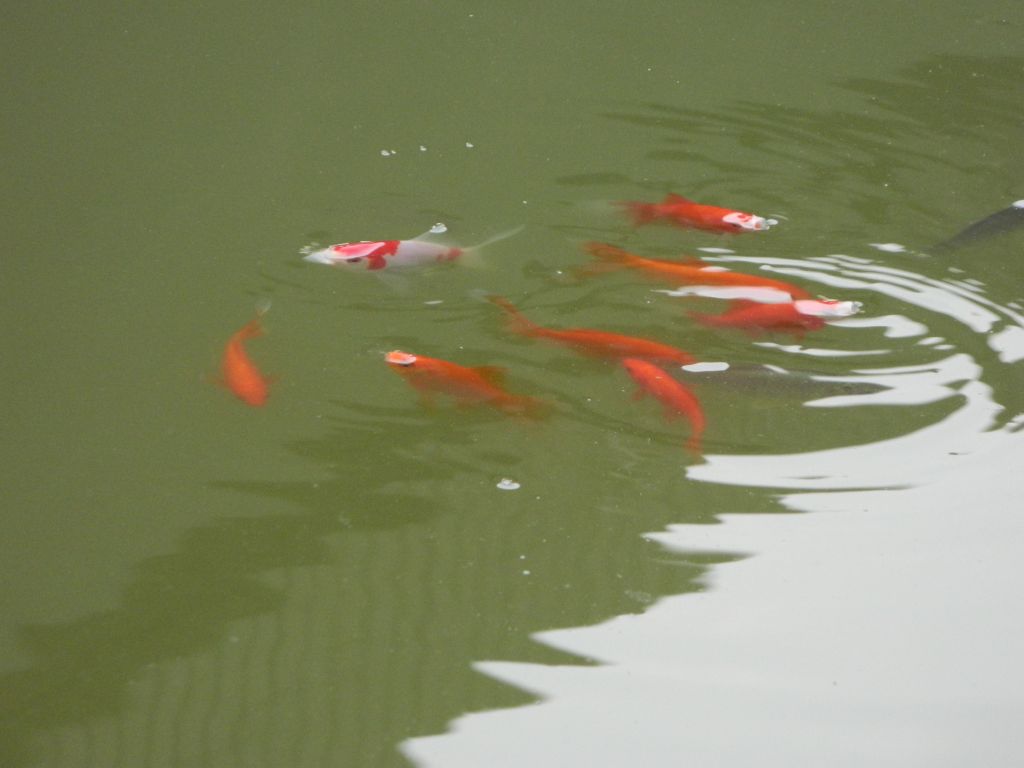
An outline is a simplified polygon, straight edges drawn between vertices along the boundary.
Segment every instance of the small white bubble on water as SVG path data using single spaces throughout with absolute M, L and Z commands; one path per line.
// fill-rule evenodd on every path
M 474 144 L 470 142 L 466 142 L 465 144 L 466 148 L 474 148 L 475 145 Z
M 421 152 L 425 152 L 427 151 L 427 147 L 424 145 L 419 145 L 419 149 Z
M 521 484 L 509 478 L 504 478 L 496 484 L 496 488 L 503 490 L 516 490 L 520 488 Z
M 897 243 L 869 243 L 868 245 L 875 248 L 880 251 L 898 253 L 907 251 L 906 250 L 905 246 Z
M 429 231 L 430 234 L 441 234 L 447 232 L 448 230 L 447 226 L 442 222 L 438 222 L 431 227 Z
M 382 149 L 380 152 L 381 156 L 386 157 L 392 156 L 392 155 L 396 154 L 396 150 L 392 150 Z

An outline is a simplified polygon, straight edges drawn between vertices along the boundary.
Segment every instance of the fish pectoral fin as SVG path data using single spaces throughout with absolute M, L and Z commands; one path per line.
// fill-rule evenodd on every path
M 506 372 L 505 368 L 498 366 L 478 366 L 473 368 L 478 374 L 491 384 L 500 385 L 504 383 Z

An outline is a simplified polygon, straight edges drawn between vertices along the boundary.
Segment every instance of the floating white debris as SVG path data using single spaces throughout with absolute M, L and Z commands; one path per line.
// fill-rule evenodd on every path
M 421 152 L 425 152 L 427 151 L 427 147 L 424 145 L 419 145 L 419 149 Z
M 700 362 L 681 366 L 682 369 L 691 372 L 718 372 L 728 370 L 730 366 L 727 362 Z
M 869 243 L 868 245 L 875 248 L 880 251 L 897 253 L 906 252 L 907 249 L 903 245 L 896 243 Z
M 496 484 L 496 488 L 503 490 L 516 490 L 520 488 L 521 484 L 509 478 L 504 478 Z
M 470 142 L 466 142 L 465 144 L 466 148 L 474 148 L 475 145 L 474 144 Z
M 397 154 L 397 150 L 390 150 L 384 149 L 380 151 L 381 156 L 388 157 Z
M 443 300 L 439 299 L 434 299 L 436 300 L 429 300 L 422 302 L 426 305 L 438 305 L 443 303 Z
M 447 226 L 443 222 L 438 222 L 431 227 L 429 231 L 430 234 L 441 234 L 447 232 L 448 230 Z

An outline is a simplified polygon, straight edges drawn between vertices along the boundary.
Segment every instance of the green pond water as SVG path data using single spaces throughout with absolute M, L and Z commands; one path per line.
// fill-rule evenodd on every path
M 188 7 L 43 2 L 7 9 L 0 36 L 4 72 L 2 467 L 0 642 L 0 764 L 7 766 L 316 766 L 677 764 L 689 744 L 694 764 L 843 764 L 961 764 L 971 756 L 1019 759 L 1011 725 L 1022 713 L 1013 564 L 1020 543 L 1024 335 L 1024 227 L 940 254 L 931 246 L 1023 197 L 1024 9 L 1010 1 L 857 4 L 392 2 L 262 7 L 227 2 Z M 802 337 L 702 327 L 686 313 L 723 311 L 721 299 L 666 295 L 673 287 L 624 270 L 580 279 L 586 240 L 606 241 L 653 258 L 698 257 L 863 305 L 858 315 Z M 605 329 L 669 342 L 727 370 L 675 374 L 696 392 L 707 420 L 702 458 L 683 451 L 687 422 L 666 420 L 619 366 L 511 333 L 487 294 L 504 294 L 541 326 Z M 536 422 L 444 400 L 428 409 L 382 359 L 392 349 L 506 370 L 509 389 L 549 401 L 550 415 Z M 302 261 L 303 250 L 347 241 L 412 238 L 440 221 L 463 247 L 523 227 L 466 262 L 376 276 Z M 779 219 L 772 231 L 732 236 L 667 227 L 632 227 L 613 202 L 660 199 L 670 192 Z M 266 334 L 246 347 L 272 384 L 267 405 L 250 409 L 217 383 L 224 344 L 267 301 Z M 820 708 L 808 660 L 819 648 L 861 650 L 862 690 Z M 919 660 L 920 646 L 871 641 L 883 627 L 942 637 L 916 675 L 883 674 L 880 659 Z M 964 683 L 946 687 L 944 717 L 929 717 L 934 674 L 982 658 Z M 820 716 L 820 741 L 798 748 L 775 712 Z M 773 752 L 734 751 L 752 723 L 781 739 Z M 849 631 L 836 634 L 837 614 L 801 612 L 811 586 L 821 607 L 842 600 Z M 597 693 L 533 679 L 546 668 L 600 684 Z M 657 736 L 687 733 L 676 709 L 700 711 L 700 743 Z M 633 628 L 628 650 L 592 636 L 594 626 Z M 761 633 L 802 652 L 780 667 Z M 629 687 L 629 673 L 638 663 L 653 687 Z

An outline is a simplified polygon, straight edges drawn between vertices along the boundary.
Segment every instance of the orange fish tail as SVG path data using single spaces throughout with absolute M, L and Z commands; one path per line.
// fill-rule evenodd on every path
M 261 320 L 262 312 L 251 320 L 237 332 L 236 337 L 240 341 L 255 338 L 263 335 L 264 331 Z
M 690 311 L 686 313 L 689 318 L 703 325 L 710 327 L 716 327 L 721 325 L 717 316 Z
M 507 413 L 512 415 L 530 419 L 542 419 L 548 415 L 549 405 L 546 401 L 527 396 L 517 395 L 510 395 L 500 403 L 500 408 Z
M 626 266 L 625 259 L 631 255 L 623 250 L 605 243 L 595 242 L 588 242 L 583 245 L 583 249 L 600 261 L 584 266 L 574 268 L 573 272 L 577 277 L 584 278 L 592 275 L 601 274 L 611 271 L 622 269 Z
M 623 201 L 620 205 L 632 221 L 633 226 L 640 226 L 646 224 L 660 217 L 660 213 L 657 204 L 631 201 Z
M 696 457 L 701 457 L 702 453 L 701 432 L 694 432 L 689 438 L 684 445 L 685 449 Z
M 628 252 L 615 246 L 605 243 L 593 241 L 584 244 L 584 250 L 596 258 L 603 262 L 620 265 L 628 261 L 632 255 Z
M 500 296 L 492 295 L 487 297 L 487 300 L 499 307 L 506 313 L 510 328 L 514 331 L 526 335 L 534 335 L 540 327 L 525 318 L 515 306 L 508 300 Z

